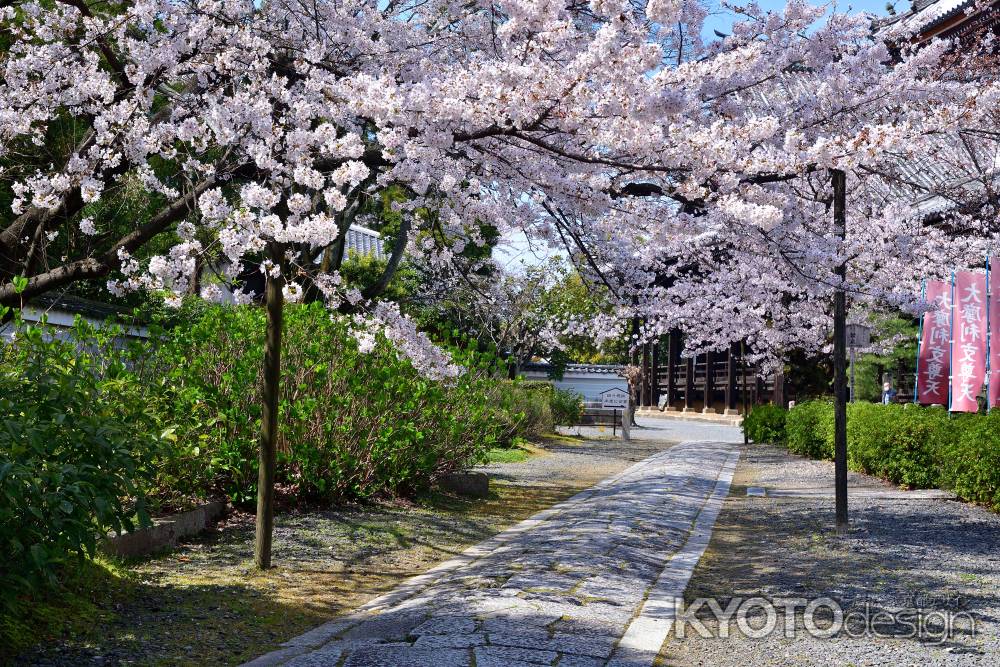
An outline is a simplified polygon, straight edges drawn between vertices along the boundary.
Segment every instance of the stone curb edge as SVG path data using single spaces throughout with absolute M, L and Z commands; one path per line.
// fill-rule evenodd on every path
M 686 542 L 666 563 L 659 576 L 650 589 L 647 599 L 640 609 L 638 616 L 628 626 L 607 666 L 626 665 L 630 667 L 653 666 L 673 626 L 676 614 L 675 599 L 683 594 L 696 566 L 709 544 L 716 520 L 727 497 L 740 455 L 738 450 L 730 452 L 720 469 L 715 486 L 699 512 Z

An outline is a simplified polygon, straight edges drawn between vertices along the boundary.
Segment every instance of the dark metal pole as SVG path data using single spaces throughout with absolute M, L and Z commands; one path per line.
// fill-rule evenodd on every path
M 847 388 L 846 365 L 846 294 L 844 284 L 846 277 L 846 263 L 840 263 L 835 270 L 835 275 L 840 281 L 834 293 L 834 396 L 835 440 L 835 495 L 836 527 L 837 533 L 845 533 L 848 527 L 847 470 Z M 841 170 L 834 168 L 831 172 L 834 199 L 833 206 L 834 225 L 841 239 L 846 239 L 846 174 Z

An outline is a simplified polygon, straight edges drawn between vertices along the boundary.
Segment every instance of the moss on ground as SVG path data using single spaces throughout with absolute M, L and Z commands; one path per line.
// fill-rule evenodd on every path
M 530 443 L 522 442 L 512 447 L 506 448 L 494 448 L 487 451 L 485 463 L 489 464 L 498 463 L 518 463 L 523 462 L 540 455 L 544 454 L 544 450 Z

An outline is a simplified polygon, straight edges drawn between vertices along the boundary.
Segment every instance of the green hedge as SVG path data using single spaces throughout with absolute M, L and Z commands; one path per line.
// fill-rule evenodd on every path
M 883 478 L 895 484 L 913 488 L 929 488 L 938 486 L 940 479 L 938 461 L 943 440 L 949 429 L 947 412 L 939 409 L 923 409 L 913 406 L 855 403 L 848 406 L 848 464 L 850 468 Z
M 943 487 L 951 489 L 962 498 L 987 505 L 1000 512 L 1000 410 L 993 410 L 988 416 L 968 415 L 955 420 L 957 428 L 953 424 L 949 437 L 941 439 L 943 444 L 939 459 L 940 477 Z
M 807 401 L 797 405 L 788 412 L 785 423 L 785 443 L 791 452 L 812 458 L 828 459 L 833 457 L 833 405 L 823 401 Z
M 14 343 L 0 347 L 0 641 L 14 633 L 3 612 L 30 603 L 31 592 L 56 581 L 69 558 L 92 554 L 100 535 L 149 520 L 147 509 L 166 512 L 183 508 L 200 498 L 226 496 L 237 504 L 250 505 L 256 496 L 261 380 L 265 319 L 262 309 L 250 307 L 201 307 L 177 315 L 179 323 L 168 329 L 154 327 L 152 340 L 123 345 L 112 331 L 97 331 L 79 321 L 72 333 L 19 324 Z M 289 500 L 330 501 L 410 493 L 431 483 L 437 476 L 484 460 L 487 450 L 553 430 L 551 384 L 507 382 L 492 357 L 457 348 L 451 356 L 468 371 L 452 382 L 426 380 L 382 337 L 371 353 L 361 353 L 345 322 L 332 320 L 322 307 L 289 305 L 285 313 L 276 482 L 280 494 Z
M 767 404 L 755 406 L 743 421 L 742 426 L 744 432 L 749 440 L 756 443 L 778 443 L 783 441 L 784 435 L 787 410 L 779 406 Z
M 426 380 L 382 338 L 371 353 L 361 353 L 345 322 L 332 320 L 322 307 L 288 305 L 285 310 L 280 405 L 277 480 L 284 493 L 309 500 L 331 500 L 406 493 L 428 485 L 435 477 L 478 461 L 489 448 L 508 446 L 515 437 L 532 437 L 551 430 L 550 384 L 497 381 L 498 371 L 490 359 L 469 351 L 452 350 L 454 358 L 469 370 L 452 383 Z M 249 504 L 256 495 L 261 380 L 265 319 L 262 309 L 249 307 L 201 307 L 186 322 L 167 331 L 137 372 L 139 383 L 157 386 L 154 397 L 164 428 L 173 428 L 176 456 L 161 467 L 156 496 L 224 494 L 237 503 Z
M 981 503 L 1000 511 L 1000 410 L 987 415 L 963 414 L 950 416 L 943 408 L 908 405 L 885 405 L 869 403 L 856 403 L 848 405 L 848 464 L 850 469 L 883 478 L 895 484 L 912 488 L 948 488 L 964 499 Z M 791 452 L 812 458 L 833 459 L 833 405 L 828 401 L 806 401 L 789 410 L 785 423 L 784 442 Z

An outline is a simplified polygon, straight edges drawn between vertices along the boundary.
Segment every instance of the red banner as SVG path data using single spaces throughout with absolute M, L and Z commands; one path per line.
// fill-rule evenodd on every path
M 924 405 L 948 405 L 948 380 L 950 371 L 951 305 L 951 284 L 941 281 L 928 281 L 926 285 L 925 298 L 928 302 L 936 306 L 936 310 L 929 311 L 923 315 L 922 334 L 919 357 L 918 402 Z
M 984 273 L 957 272 L 954 279 L 952 366 L 952 393 L 951 410 L 957 412 L 977 412 L 979 408 L 977 398 L 985 383 L 987 320 L 986 278 Z
M 990 309 L 989 313 L 990 321 L 990 369 L 989 392 L 989 406 L 994 407 L 1000 404 L 1000 258 L 992 258 L 989 265 L 990 277 Z

